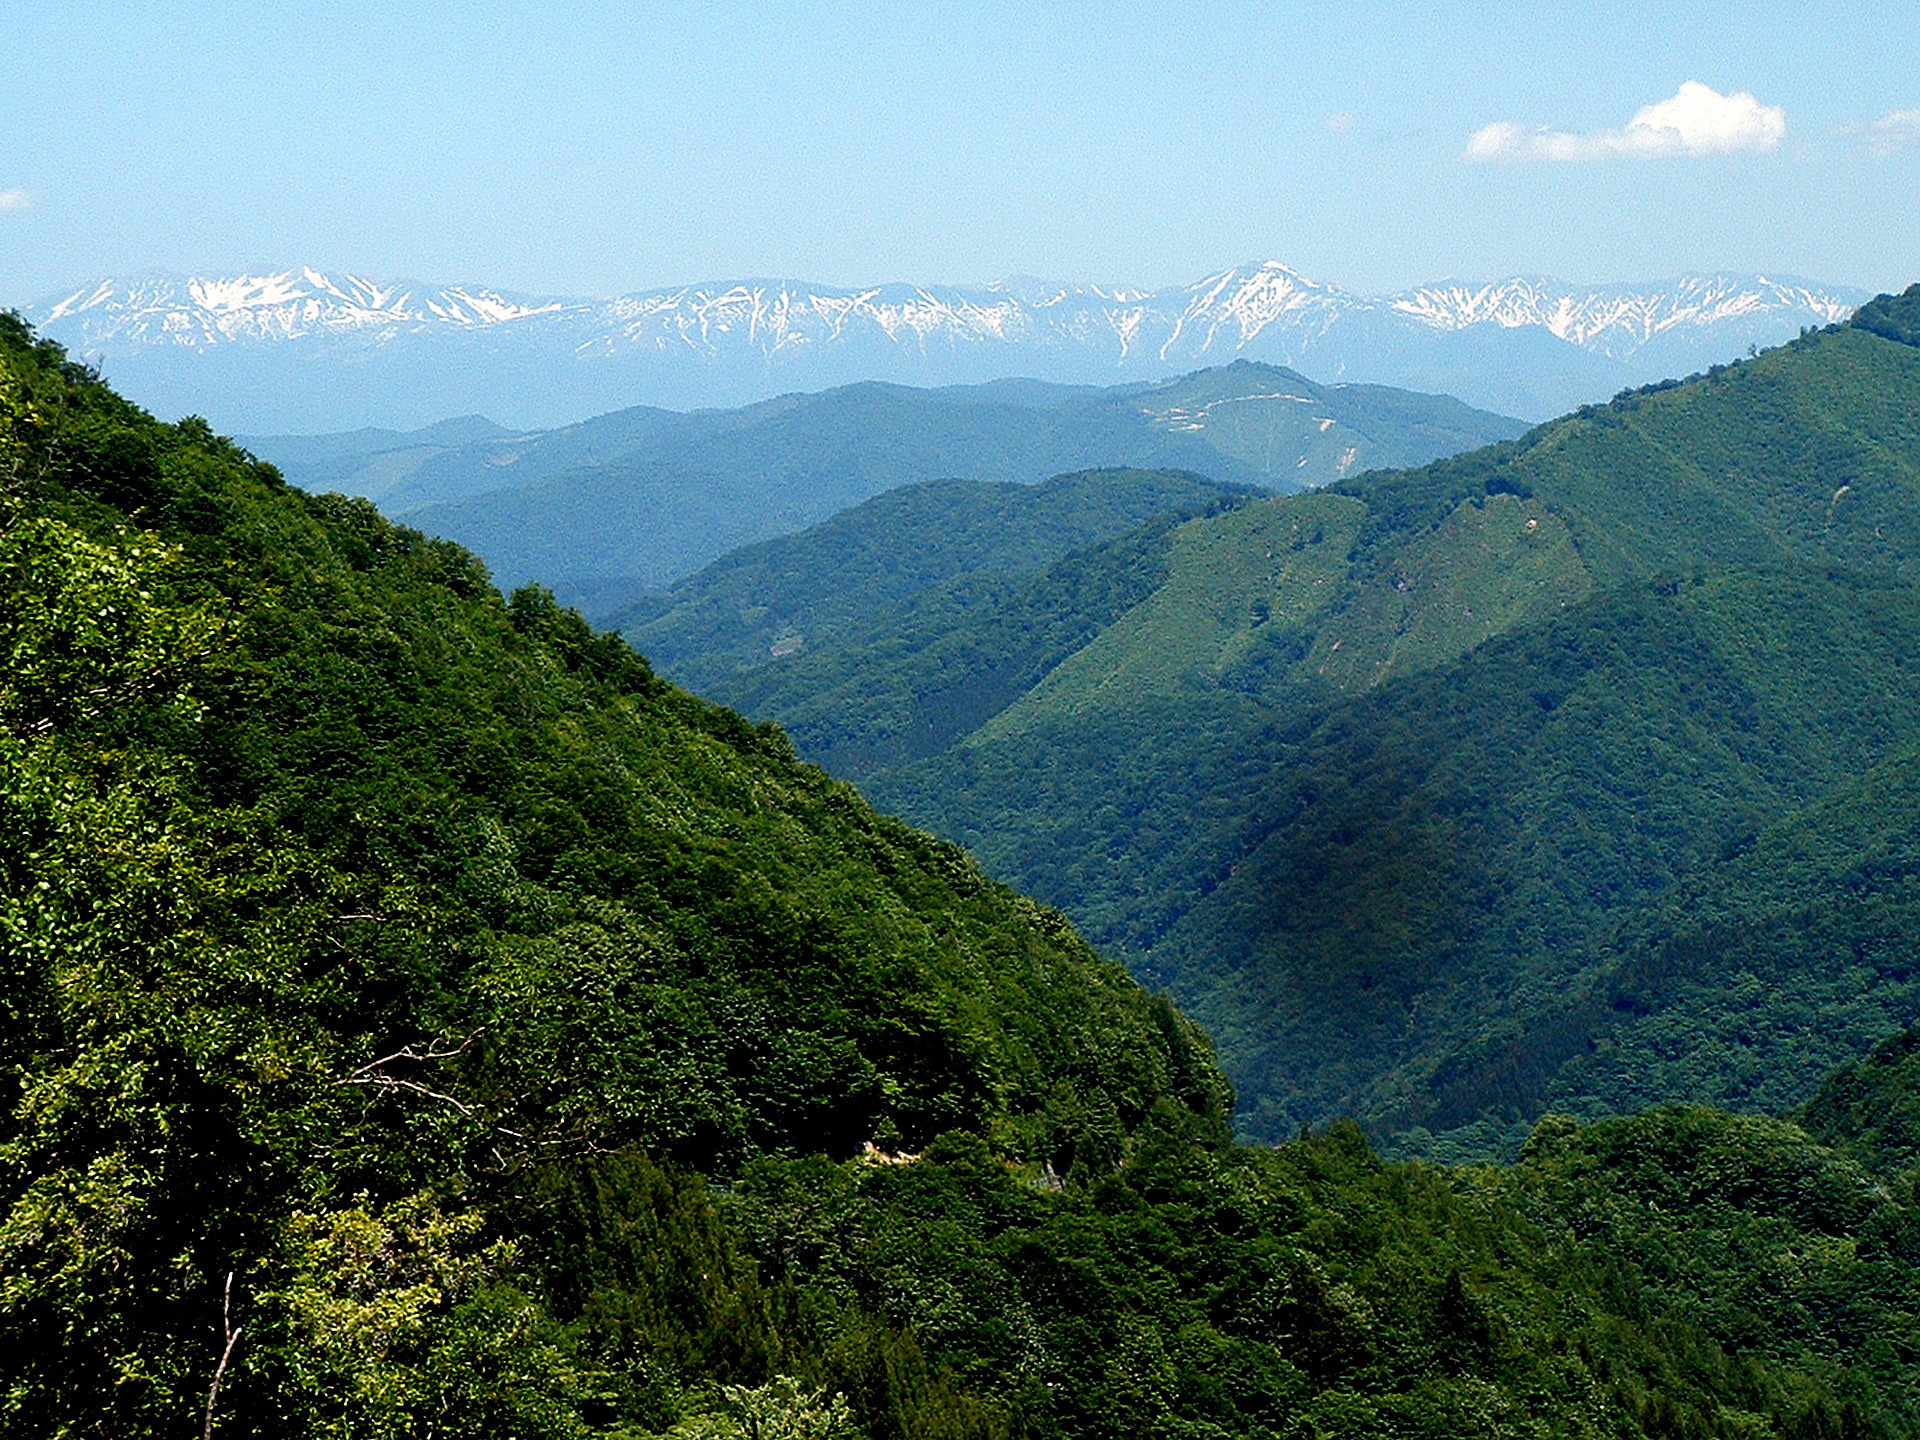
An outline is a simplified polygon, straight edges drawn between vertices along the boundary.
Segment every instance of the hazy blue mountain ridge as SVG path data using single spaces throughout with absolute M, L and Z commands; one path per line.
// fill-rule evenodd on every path
M 1180 469 L 1230 484 L 1285 490 L 1322 484 L 1371 466 L 1413 463 L 1518 433 L 1522 425 L 1449 399 L 1370 386 L 1321 386 L 1289 370 L 1242 362 L 1157 385 L 1085 389 L 1014 383 L 927 391 L 873 382 L 810 395 L 789 395 L 730 411 L 625 410 L 554 430 L 443 447 L 412 436 L 391 449 L 376 435 L 358 470 L 342 475 L 350 438 L 249 442 L 306 489 L 340 488 L 375 499 L 385 512 L 472 547 L 507 585 L 534 579 L 597 614 L 681 577 L 735 546 L 802 528 L 898 485 L 943 478 L 1027 483 L 1100 465 Z

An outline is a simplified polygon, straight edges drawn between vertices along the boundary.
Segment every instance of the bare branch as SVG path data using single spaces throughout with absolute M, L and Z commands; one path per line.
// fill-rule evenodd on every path
M 482 1026 L 474 1029 L 456 1044 L 446 1041 L 431 1041 L 411 1043 L 396 1051 L 367 1063 L 332 1082 L 335 1087 L 359 1086 L 382 1090 L 409 1090 L 451 1106 L 467 1117 L 478 1113 L 475 1107 L 417 1081 L 386 1073 L 384 1067 L 401 1062 L 421 1064 L 451 1059 L 461 1055 L 480 1037 L 486 1027 Z
M 378 1089 L 402 1089 L 414 1091 L 450 1105 L 466 1116 L 477 1113 L 474 1108 L 448 1095 L 433 1090 L 417 1082 L 379 1074 L 350 1077 L 333 1082 L 338 1086 L 354 1085 L 372 1087 Z
M 232 1324 L 231 1308 L 233 1272 L 227 1272 L 223 1301 L 223 1334 L 225 1345 L 214 1375 L 206 1405 L 202 1440 L 212 1440 L 214 1410 L 221 1382 L 244 1327 Z
M 424 1051 L 419 1050 L 411 1043 L 398 1051 L 370 1062 L 350 1072 L 348 1076 L 333 1083 L 337 1085 L 361 1083 L 354 1078 L 368 1074 L 388 1064 L 403 1060 L 417 1062 L 427 1062 L 453 1058 L 464 1052 L 481 1034 L 486 1027 L 482 1026 L 474 1029 L 455 1047 L 448 1049 L 437 1048 L 441 1042 L 427 1042 L 428 1048 Z

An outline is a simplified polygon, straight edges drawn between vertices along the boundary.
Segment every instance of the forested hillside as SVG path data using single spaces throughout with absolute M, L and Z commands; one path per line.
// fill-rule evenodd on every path
M 864 654 L 874 644 L 899 656 L 914 649 L 899 633 L 937 623 L 957 604 L 978 609 L 984 596 L 1022 584 L 1078 549 L 1119 538 L 1145 524 L 1157 533 L 1193 515 L 1228 508 L 1260 493 L 1186 472 L 1100 469 L 1057 476 L 1033 485 L 946 480 L 896 488 L 805 531 L 733 551 L 694 575 L 613 615 L 607 620 L 662 669 L 703 694 L 728 689 L 737 704 L 769 704 L 754 688 L 769 681 L 850 715 L 805 661 L 769 669 L 766 662 L 824 650 L 828 664 L 855 684 L 902 690 L 910 682 Z M 946 656 L 939 660 L 955 690 L 979 694 L 980 680 Z M 1004 667 L 1008 650 L 981 646 L 980 660 Z M 788 711 L 788 725 L 806 723 L 798 712 Z
M 1099 945 L 1181 999 L 1210 1029 L 1242 1098 L 1241 1125 L 1268 1139 L 1348 1113 L 1427 1146 L 1444 1130 L 1473 1148 L 1515 1145 L 1546 1106 L 1598 1115 L 1675 1097 L 1770 1109 L 1803 1100 L 1832 1066 L 1920 1015 L 1900 864 L 1867 860 L 1907 845 L 1896 776 L 1919 737 L 1920 353 L 1909 341 L 1917 292 L 1747 362 L 1619 397 L 1486 451 L 1144 529 L 996 584 L 949 585 L 870 616 L 863 634 L 712 682 L 719 698 L 790 725 L 799 745 L 1072 915 Z
M 10 1436 L 886 1437 L 1912 1435 L 1913 1186 L 1906 1144 L 1879 1118 L 1912 1111 L 1895 1050 L 1843 1075 L 1809 1125 L 1677 1110 L 1590 1126 L 1551 1120 L 1512 1170 L 1383 1165 L 1351 1124 L 1264 1151 L 1227 1140 L 1225 1088 L 1197 1031 L 1088 950 L 1062 918 L 986 880 L 960 852 L 873 813 L 848 786 L 794 760 L 782 735 L 682 693 L 536 589 L 502 599 L 467 552 L 383 521 L 366 503 L 302 494 L 196 421 L 159 426 L 11 320 L 0 323 L 0 1077 L 0 1426 Z
M 961 853 L 871 813 L 850 788 L 794 761 L 784 737 L 666 687 L 634 654 L 530 589 L 504 604 L 465 551 L 386 524 L 366 502 L 304 497 L 196 423 L 156 426 L 16 329 L 6 336 L 5 729 L 6 1067 L 3 1349 L 38 1359 L 10 1390 L 11 1429 L 163 1424 L 204 1388 L 230 1272 L 254 1338 L 227 1393 L 252 1424 L 364 1381 L 338 1423 L 370 1426 L 428 1372 L 384 1371 L 368 1327 L 427 1337 L 434 1294 L 470 1296 L 438 1354 L 449 1385 L 478 1348 L 472 1400 L 502 1428 L 521 1401 L 489 1365 L 562 1365 L 557 1325 L 583 1317 L 588 1297 L 549 1324 L 526 1297 L 481 1283 L 520 1248 L 529 1267 L 562 1262 L 502 1237 L 510 1207 L 558 1204 L 581 1185 L 612 1208 L 685 1205 L 684 1184 L 628 1155 L 728 1176 L 752 1155 L 855 1155 L 872 1139 L 905 1152 L 949 1131 L 977 1134 L 1008 1159 L 1061 1170 L 1119 1159 L 1146 1126 L 1217 1128 L 1226 1094 L 1192 1028 L 1095 957 L 1061 920 L 983 879 Z

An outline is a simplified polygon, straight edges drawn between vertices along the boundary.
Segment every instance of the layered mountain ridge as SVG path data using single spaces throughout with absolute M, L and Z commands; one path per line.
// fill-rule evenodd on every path
M 1592 1115 L 1678 1098 L 1748 1109 L 1796 1104 L 1844 1057 L 1917 1017 L 1910 823 L 1894 805 L 1919 735 L 1920 542 L 1911 501 L 1920 478 L 1920 287 L 1753 359 L 1624 395 L 1497 445 L 1411 470 L 1354 476 L 1313 493 L 1224 501 L 1194 519 L 1171 516 L 1022 574 L 953 573 L 849 615 L 858 551 L 823 528 L 719 563 L 618 623 L 669 674 L 695 675 L 706 693 L 790 731 L 800 749 L 1072 916 L 1098 944 L 1184 1003 L 1216 1036 L 1250 1135 L 1271 1140 L 1346 1113 L 1389 1132 L 1517 1144 L 1545 1107 Z M 937 523 L 904 496 L 836 522 L 880 553 L 914 551 Z
M 1270 260 L 1157 291 L 1017 279 L 977 287 L 895 283 L 849 288 L 781 278 L 697 283 L 601 299 L 516 294 L 484 286 L 377 280 L 298 267 L 270 275 L 106 278 L 28 307 L 25 318 L 75 352 L 101 361 L 124 387 L 159 409 L 215 400 L 221 419 L 251 430 L 320 430 L 361 423 L 411 426 L 479 408 L 514 425 L 548 425 L 632 403 L 683 406 L 745 403 L 785 391 L 877 378 L 936 385 L 1025 375 L 1069 384 L 1154 379 L 1243 357 L 1302 368 L 1321 381 L 1358 380 L 1450 393 L 1480 406 L 1537 420 L 1627 385 L 1697 369 L 1847 316 L 1866 294 L 1804 280 L 1723 274 L 1650 284 L 1579 286 L 1533 276 L 1483 283 L 1441 282 L 1379 297 L 1316 281 Z M 339 387 L 278 386 L 258 347 L 291 346 L 304 363 L 351 365 Z
M 798 529 L 899 485 L 939 479 L 1029 483 L 1089 467 L 1145 467 L 1196 472 L 1185 480 L 1271 490 L 1309 489 L 1372 467 L 1413 464 L 1520 434 L 1523 424 L 1448 399 L 1372 386 L 1320 386 L 1293 371 L 1244 361 L 1152 386 L 1069 387 L 1023 382 L 929 390 L 870 382 L 728 410 L 683 413 L 639 406 L 547 432 L 498 434 L 471 418 L 407 434 L 374 430 L 327 437 L 246 437 L 247 447 L 311 493 L 335 490 L 373 500 L 388 514 L 475 548 L 505 585 L 536 580 L 592 613 L 611 610 L 741 545 Z

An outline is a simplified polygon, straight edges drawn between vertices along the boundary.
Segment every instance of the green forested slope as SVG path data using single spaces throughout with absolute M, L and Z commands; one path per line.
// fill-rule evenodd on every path
M 1593 957 L 1589 977 L 1557 1001 L 1496 1025 L 1446 1061 L 1425 1104 L 1455 1114 L 1468 1097 L 1494 1092 L 1523 1114 L 1543 1104 L 1595 1113 L 1686 1095 L 1714 1103 L 1779 1109 L 1802 1100 L 1817 1077 L 1867 1049 L 1920 1010 L 1913 937 L 1920 932 L 1915 845 L 1920 833 L 1920 748 L 1910 743 L 1889 758 L 1823 791 L 1818 799 L 1744 832 L 1708 863 L 1679 879 L 1671 896 L 1630 916 Z
M 1808 1132 L 1825 1144 L 1845 1151 L 1870 1169 L 1886 1172 L 1911 1172 L 1920 1160 L 1920 1061 L 1920 1027 L 1910 1027 L 1877 1046 L 1873 1052 L 1837 1069 L 1797 1113 Z
M 735 676 L 775 659 L 896 630 L 922 591 L 964 577 L 1005 576 L 1042 569 L 1078 548 L 1125 533 L 1162 514 L 1202 511 L 1254 493 L 1184 472 L 1105 469 L 1061 475 L 1030 485 L 949 479 L 897 487 L 802 532 L 734 550 L 692 576 L 609 617 L 607 627 L 618 630 L 664 672 L 703 694 L 719 694 Z
M 1094 956 L 1059 917 L 985 880 L 959 852 L 872 813 L 849 787 L 793 760 L 783 736 L 683 694 L 535 589 L 502 601 L 468 553 L 384 522 L 364 503 L 300 495 L 197 422 L 158 426 L 11 321 L 0 324 L 0 1426 L 10 1436 L 874 1437 L 1914 1435 L 1920 1415 L 1910 1391 L 1912 1183 L 1899 1153 L 1843 1115 L 1822 1120 L 1821 1139 L 1702 1112 L 1685 1133 L 1731 1140 L 1676 1147 L 1661 1115 L 1589 1128 L 1555 1121 L 1513 1171 L 1382 1165 L 1352 1125 L 1262 1151 L 1227 1141 L 1224 1088 L 1196 1031 Z
M 1613 1110 L 1684 1095 L 1746 1105 L 1797 1100 L 1839 1059 L 1913 1016 L 1920 996 L 1904 983 L 1855 997 L 1864 1014 L 1800 1005 L 1774 1026 L 1714 1023 L 1696 1009 L 1680 1044 L 1700 1054 L 1685 1076 L 1621 1055 L 1584 1055 L 1595 1033 L 1556 1033 L 1545 1022 L 1589 968 L 1620 973 L 1671 925 L 1697 928 L 1716 907 L 1754 915 L 1707 869 L 1772 816 L 1806 803 L 1875 762 L 1895 737 L 1920 734 L 1920 678 L 1908 661 L 1920 636 L 1920 599 L 1906 586 L 1779 571 L 1719 571 L 1699 580 L 1606 592 L 1548 623 L 1490 642 L 1462 664 L 1384 685 L 1364 699 L 1329 706 L 1288 757 L 1276 805 L 1261 805 L 1264 832 L 1214 891 L 1148 944 L 1161 975 L 1226 977 L 1217 956 L 1234 956 L 1231 998 L 1198 1005 L 1227 1050 L 1292 1078 L 1297 1054 L 1321 1056 L 1317 1073 L 1291 1081 L 1291 1091 L 1404 1124 L 1410 1113 L 1435 1128 L 1459 1124 L 1494 1106 L 1527 1112 L 1541 1097 L 1514 1090 L 1502 1067 L 1469 1059 L 1487 1050 L 1533 1071 L 1570 1062 L 1586 1088 L 1551 1091 L 1559 1102 Z M 1634 1010 L 1644 1031 L 1678 1017 L 1608 981 L 1608 1009 Z M 1796 972 L 1821 989 L 1831 950 L 1784 957 L 1783 998 Z M 1734 950 L 1696 977 L 1710 992 L 1732 987 L 1748 957 Z M 1802 887 L 1814 879 L 1799 862 L 1772 875 Z M 1298 1109 L 1265 1123 L 1297 1124 Z M 1724 1047 L 1748 1047 L 1737 1067 Z
M 1920 1301 L 1915 1282 L 1920 1223 L 1911 1168 L 1876 1169 L 1811 1138 L 1800 1126 L 1767 1116 L 1732 1116 L 1703 1107 L 1674 1106 L 1583 1126 L 1566 1116 L 1549 1115 L 1532 1133 L 1516 1166 L 1472 1171 L 1469 1194 L 1498 1199 L 1631 1280 L 1631 1301 L 1706 1374 L 1722 1365 L 1749 1375 L 1782 1364 L 1825 1375 L 1846 1398 L 1828 1433 L 1859 1433 L 1873 1416 L 1910 1411 L 1916 1400 L 1915 1354 L 1902 1334 Z M 1684 1434 L 1689 1420 L 1670 1414 L 1662 1428 Z
M 1546 1103 L 1592 1112 L 1679 1096 L 1772 1107 L 1803 1097 L 1833 1063 L 1917 1014 L 1894 939 L 1862 970 L 1827 917 L 1801 927 L 1826 938 L 1796 962 L 1785 939 L 1747 969 L 1732 949 L 1782 923 L 1756 895 L 1709 893 L 1756 834 L 1893 759 L 1917 737 L 1914 573 L 1920 553 L 1920 350 L 1882 333 L 1920 303 L 1913 292 L 1743 364 L 1617 398 L 1485 451 L 1187 521 L 1151 543 L 1155 565 L 1121 611 L 1090 607 L 1054 629 L 1081 637 L 1072 653 L 1030 668 L 920 750 L 865 747 L 876 697 L 909 716 L 954 656 L 1003 649 L 1029 592 L 951 593 L 939 613 L 886 639 L 769 664 L 729 697 L 757 716 L 793 720 L 802 751 L 850 768 L 886 804 L 970 846 L 990 868 L 1068 910 L 1106 950 L 1175 993 L 1215 1034 L 1255 1132 L 1273 1137 L 1344 1112 L 1394 1127 L 1456 1128 L 1489 1116 L 1521 1126 Z M 1648 993 L 1636 975 L 1669 974 L 1679 952 L 1717 955 Z M 1781 997 L 1767 1015 L 1732 997 L 1755 984 Z M 1107 563 L 1091 551 L 1067 561 L 1088 589 L 1087 576 Z M 1816 1005 L 1852 983 L 1865 988 L 1845 1004 Z
M 1844 1055 L 1920 1014 L 1910 982 L 1912 932 L 1882 915 L 1872 947 L 1860 906 L 1900 908 L 1894 873 L 1842 888 L 1819 870 L 1901 834 L 1896 789 L 1859 780 L 1919 737 L 1912 573 L 1920 548 L 1920 353 L 1847 326 L 1694 383 L 1624 399 L 1477 460 L 1486 510 L 1503 501 L 1545 508 L 1534 535 L 1563 522 L 1593 598 L 1581 602 L 1570 578 L 1535 594 L 1527 622 L 1458 663 L 1328 708 L 1319 733 L 1286 760 L 1287 785 L 1313 798 L 1235 860 L 1231 878 L 1181 920 L 1156 953 L 1157 973 L 1211 976 L 1183 993 L 1215 1025 L 1239 1075 L 1239 1037 L 1281 1050 L 1268 1005 L 1312 1023 L 1295 990 L 1331 984 L 1341 1003 L 1375 1018 L 1392 1060 L 1340 1102 L 1388 1120 L 1423 1115 L 1439 1128 L 1493 1112 L 1525 1116 L 1547 1102 L 1620 1110 L 1679 1096 L 1749 1106 L 1790 1104 Z M 1404 564 L 1404 535 L 1472 479 L 1463 460 L 1412 476 L 1404 493 L 1386 476 L 1354 488 L 1387 525 L 1356 555 L 1355 614 L 1393 583 L 1419 596 L 1427 575 Z M 1788 811 L 1804 844 L 1752 870 L 1718 862 Z M 1365 1030 L 1303 1048 L 1364 1072 Z M 1315 639 L 1322 657 L 1360 629 L 1334 620 Z M 1589 972 L 1603 974 L 1571 1008 L 1557 994 Z M 1603 1018 L 1556 1026 L 1543 1016 L 1598 1007 Z M 1337 895 L 1346 909 L 1336 938 L 1318 917 Z M 1741 876 L 1768 876 L 1764 896 Z
M 504 605 L 466 552 L 387 525 L 366 503 L 301 497 L 195 423 L 160 428 L 16 333 L 8 335 L 5 750 L 6 1116 L 0 1136 L 8 1345 L 51 1366 L 12 1396 L 12 1429 L 159 1424 L 203 1366 L 227 1271 L 279 1341 L 252 1349 L 231 1384 L 234 1405 L 321 1404 L 327 1363 L 354 1370 L 358 1331 L 388 1304 L 401 1328 L 414 1298 L 333 1289 L 326 1267 L 384 1227 L 420 1248 L 418 1284 L 456 1288 L 498 1270 L 492 1205 L 554 1161 L 633 1152 L 725 1175 L 754 1153 L 856 1153 L 873 1135 L 904 1149 L 959 1128 L 1032 1163 L 1121 1154 L 1142 1124 L 1216 1123 L 1225 1095 L 1192 1029 L 1090 953 L 1061 919 L 983 880 L 960 853 L 872 814 L 849 788 L 793 761 L 785 740 L 661 684 L 631 652 L 530 590 Z M 316 1347 L 314 1375 L 285 1372 L 301 1334 Z M 476 1412 L 511 1427 L 504 1392 Z

